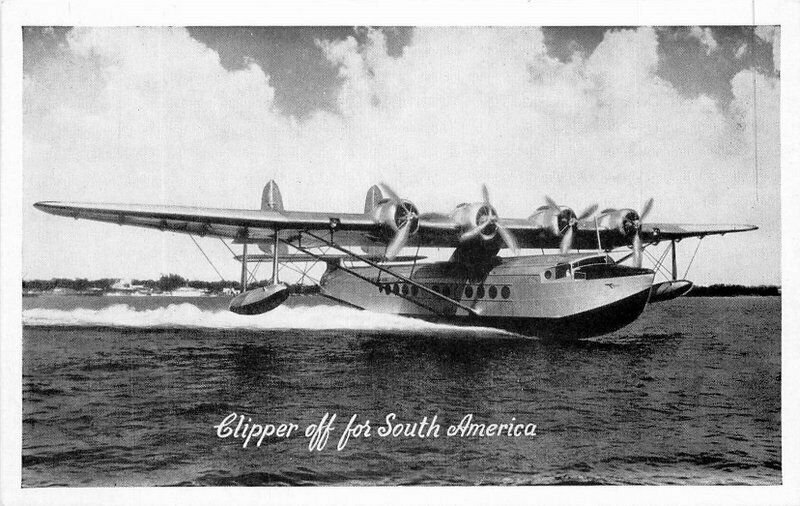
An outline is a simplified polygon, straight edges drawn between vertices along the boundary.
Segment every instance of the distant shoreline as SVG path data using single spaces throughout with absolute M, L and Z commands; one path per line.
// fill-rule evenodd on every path
M 124 295 L 137 296 L 194 296 L 207 297 L 231 295 L 238 284 L 232 281 L 225 282 L 189 281 L 179 277 L 179 282 L 169 286 L 163 281 L 168 278 L 163 276 L 161 280 L 134 280 L 133 285 L 137 290 L 128 289 L 123 291 L 115 288 L 116 279 L 102 279 L 96 280 L 56 278 L 48 280 L 22 280 L 22 296 L 55 295 L 116 296 Z M 731 284 L 713 284 L 708 286 L 696 285 L 685 297 L 781 296 L 781 287 L 774 285 L 763 285 L 751 286 Z M 316 291 L 316 285 L 298 285 L 294 290 L 299 293 L 310 293 Z
M 684 296 L 689 297 L 722 297 L 745 296 L 781 296 L 781 287 L 774 285 L 768 285 L 750 286 L 740 285 L 714 284 L 707 286 L 694 286 L 690 292 Z

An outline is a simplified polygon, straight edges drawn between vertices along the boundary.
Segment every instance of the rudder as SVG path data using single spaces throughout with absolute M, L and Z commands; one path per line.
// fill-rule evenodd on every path
M 283 211 L 284 209 L 281 193 L 277 184 L 274 180 L 270 180 L 265 186 L 262 193 L 261 206 L 261 210 Z M 258 246 L 261 251 L 268 254 L 272 254 L 272 241 L 269 242 L 259 243 Z M 288 254 L 288 247 L 284 244 L 280 244 L 278 250 L 279 257 L 280 256 Z
M 365 213 L 368 213 L 374 209 L 384 198 L 380 189 L 377 185 L 373 185 L 367 192 L 364 210 Z
M 265 186 L 262 193 L 261 210 L 268 210 L 283 211 L 284 209 L 281 194 L 277 184 L 274 180 L 270 180 Z

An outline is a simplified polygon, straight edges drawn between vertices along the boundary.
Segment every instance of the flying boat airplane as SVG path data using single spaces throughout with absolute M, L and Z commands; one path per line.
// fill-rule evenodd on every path
M 286 211 L 277 185 L 272 180 L 263 189 L 261 210 L 224 209 L 174 206 L 59 202 L 38 202 L 35 207 L 50 214 L 225 239 L 241 244 L 242 292 L 231 300 L 230 311 L 241 314 L 261 314 L 276 308 L 290 296 L 290 287 L 277 279 L 280 263 L 323 261 L 327 267 L 319 282 L 321 295 L 351 307 L 454 324 L 492 327 L 532 336 L 574 339 L 610 333 L 636 320 L 648 304 L 676 298 L 690 291 L 692 282 L 677 277 L 676 243 L 686 238 L 755 230 L 752 225 L 691 225 L 644 223 L 654 203 L 650 198 L 641 210 L 608 208 L 597 214 L 596 204 L 578 214 L 550 199 L 527 218 L 500 218 L 484 185 L 481 201 L 460 204 L 450 213 L 421 213 L 416 206 L 384 184 L 369 188 L 363 213 Z M 645 248 L 668 240 L 672 261 L 671 277 L 654 285 L 655 270 L 641 267 Z M 248 262 L 272 260 L 271 284 L 248 290 Z M 448 261 L 423 262 L 419 248 L 454 248 Z M 542 255 L 519 255 L 520 249 L 542 249 Z M 264 254 L 248 255 L 248 245 L 257 245 Z M 627 249 L 631 252 L 616 260 L 609 253 Z M 414 255 L 400 256 L 403 248 L 418 248 Z M 498 256 L 501 249 L 510 250 L 514 256 Z M 335 255 L 320 252 L 322 248 L 339 252 Z M 544 249 L 557 249 L 559 253 L 543 254 Z

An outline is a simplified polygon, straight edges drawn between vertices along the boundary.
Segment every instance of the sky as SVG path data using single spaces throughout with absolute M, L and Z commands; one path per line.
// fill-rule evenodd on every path
M 262 188 L 270 178 L 278 181 L 286 209 L 361 212 L 367 188 L 383 180 L 424 211 L 447 212 L 460 202 L 480 200 L 480 186 L 485 183 L 501 216 L 526 217 L 543 204 L 545 194 L 578 211 L 595 202 L 602 207 L 640 207 L 650 196 L 656 200 L 648 221 L 678 223 L 745 223 L 760 226 L 759 231 L 704 239 L 688 277 L 698 283 L 780 284 L 780 32 L 778 27 L 454 27 L 292 27 L 104 28 L 28 27 L 23 29 L 23 278 L 77 277 L 152 278 L 172 272 L 194 279 L 219 279 L 188 236 L 56 217 L 36 211 L 31 205 L 40 200 L 167 204 L 257 209 Z M 237 279 L 239 267 L 218 239 L 204 238 L 199 243 L 227 279 Z M 696 239 L 679 244 L 681 275 L 695 250 Z

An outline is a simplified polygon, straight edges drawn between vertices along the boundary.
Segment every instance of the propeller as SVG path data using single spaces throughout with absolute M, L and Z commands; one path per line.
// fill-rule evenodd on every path
M 643 257 L 643 248 L 640 233 L 643 221 L 653 208 L 654 198 L 649 198 L 645 203 L 637 218 L 633 220 L 633 225 L 635 228 L 635 234 L 633 240 L 633 260 L 634 264 L 637 268 L 641 268 Z
M 579 222 L 586 219 L 594 213 L 598 209 L 598 204 L 593 204 L 586 208 L 580 215 L 576 215 L 572 209 L 568 208 L 562 209 L 550 196 L 545 196 L 545 200 L 548 205 L 542 207 L 551 210 L 558 219 L 551 221 L 551 229 L 555 235 L 563 235 L 559 248 L 561 254 L 567 254 L 572 248 L 575 228 Z
M 397 193 L 385 183 L 380 183 L 389 199 L 393 202 L 395 206 L 394 221 L 398 228 L 394 236 L 388 245 L 385 252 L 385 256 L 387 260 L 393 260 L 405 246 L 412 232 L 418 225 L 419 217 L 418 211 L 412 203 L 399 197 Z
M 641 268 L 643 257 L 643 249 L 644 249 L 640 235 L 642 224 L 644 220 L 652 210 L 654 202 L 654 198 L 649 198 L 644 204 L 640 213 L 630 209 L 624 209 L 620 210 L 612 208 L 606 209 L 601 212 L 602 215 L 613 213 L 621 212 L 620 232 L 627 238 L 632 236 L 633 262 L 634 266 Z
M 511 232 L 505 227 L 499 223 L 499 217 L 495 209 L 492 205 L 487 186 L 483 183 L 482 188 L 483 206 L 478 212 L 476 219 L 476 226 L 461 235 L 460 240 L 465 241 L 469 240 L 482 234 L 488 235 L 496 231 L 500 236 L 505 244 L 512 252 L 516 256 L 519 252 L 519 248 L 516 240 Z

